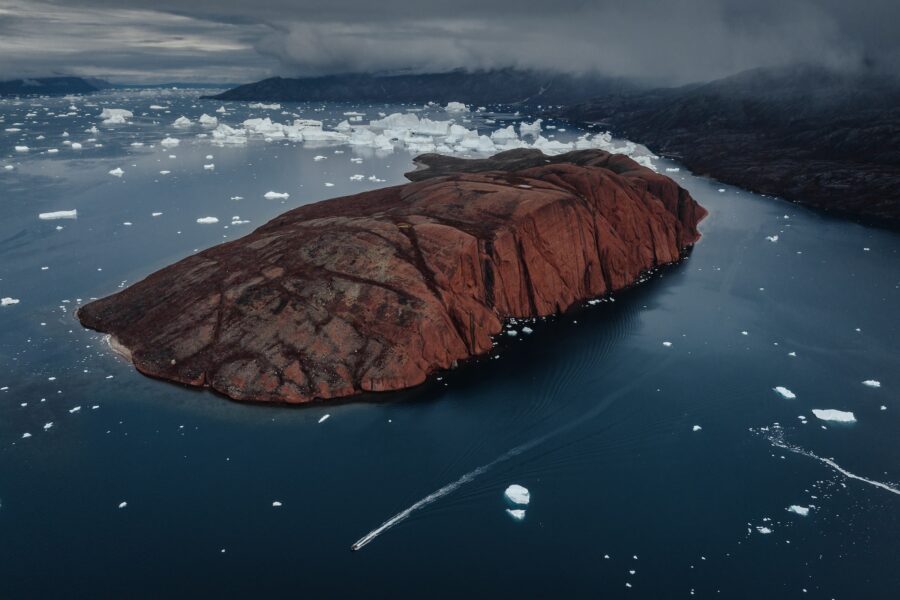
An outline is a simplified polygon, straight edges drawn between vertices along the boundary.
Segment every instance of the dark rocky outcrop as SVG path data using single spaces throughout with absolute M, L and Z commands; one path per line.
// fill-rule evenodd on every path
M 657 153 L 675 158 L 696 174 L 708 176 L 761 193 L 772 195 L 875 225 L 900 228 L 900 83 L 880 72 L 837 72 L 819 68 L 798 66 L 788 68 L 755 70 L 713 82 L 678 88 L 604 95 L 556 114 L 580 123 L 593 123 L 616 134 L 644 144 Z
M 463 160 L 430 155 L 418 157 L 419 169 L 409 175 L 416 182 L 303 206 L 279 216 L 247 236 L 185 258 L 114 295 L 82 306 L 77 316 L 85 326 L 112 334 L 112 340 L 144 374 L 194 386 L 206 386 L 237 400 L 299 403 L 350 396 L 365 391 L 395 390 L 421 384 L 430 373 L 489 350 L 505 318 L 550 315 L 581 301 L 628 287 L 647 269 L 676 261 L 699 239 L 697 225 L 707 212 L 674 182 L 624 157 L 597 150 L 579 151 L 551 158 L 535 150 L 514 150 L 483 160 Z
M 106 82 L 101 80 L 76 77 L 49 77 L 47 78 L 31 78 L 0 81 L 0 96 L 21 96 L 83 94 L 94 92 L 109 86 Z
M 479 71 L 454 71 L 443 73 L 388 75 L 352 74 L 299 78 L 287 78 L 275 77 L 239 86 L 212 97 L 218 100 L 299 102 L 316 101 L 404 103 L 446 102 L 455 101 L 479 105 L 514 104 L 550 105 L 555 104 L 571 104 L 599 95 L 633 88 L 622 80 L 592 75 L 577 76 L 565 74 L 512 69 L 498 69 Z

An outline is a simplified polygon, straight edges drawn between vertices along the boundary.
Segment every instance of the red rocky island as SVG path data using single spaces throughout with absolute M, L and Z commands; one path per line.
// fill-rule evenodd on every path
M 367 391 L 397 390 L 422 383 L 430 373 L 489 350 L 505 318 L 547 316 L 581 301 L 628 287 L 646 270 L 677 261 L 700 237 L 696 226 L 707 212 L 673 181 L 622 156 L 586 149 L 549 158 L 536 150 L 512 150 L 478 161 L 423 154 L 415 160 L 419 168 L 407 175 L 412 183 L 315 203 L 289 211 L 242 238 L 188 257 L 115 294 L 80 307 L 77 316 L 86 327 L 111 334 L 111 341 L 143 374 L 193 386 L 209 387 L 235 400 L 295 403 L 341 398 Z

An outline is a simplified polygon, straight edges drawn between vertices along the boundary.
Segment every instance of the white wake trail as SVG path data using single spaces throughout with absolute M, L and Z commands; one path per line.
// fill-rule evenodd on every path
M 418 501 L 409 507 L 393 516 L 378 527 L 368 533 L 351 545 L 351 550 L 355 551 L 360 550 L 380 535 L 409 517 L 412 513 L 429 505 L 475 479 L 497 465 L 529 450 L 562 433 L 572 429 L 586 421 L 596 416 L 607 408 L 613 400 L 623 395 L 637 385 L 636 381 L 608 395 L 592 409 L 580 417 L 549 432 L 535 439 L 513 448 L 488 463 L 476 468 Z
M 778 430 L 776 434 L 769 436 L 769 440 L 773 446 L 820 461 L 846 477 L 866 483 L 897 495 L 900 495 L 900 489 L 885 483 L 863 477 L 855 474 L 842 467 L 831 459 L 820 457 L 812 452 L 788 443 L 783 440 L 783 434 Z

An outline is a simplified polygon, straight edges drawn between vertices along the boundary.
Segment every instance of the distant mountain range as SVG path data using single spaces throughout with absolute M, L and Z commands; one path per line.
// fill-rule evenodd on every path
M 590 75 L 581 76 L 512 69 L 500 69 L 468 72 L 459 70 L 445 73 L 406 75 L 375 75 L 363 74 L 335 75 L 305 78 L 286 78 L 276 77 L 240 86 L 210 98 L 222 100 L 249 101 L 322 101 L 416 103 L 456 101 L 476 105 L 517 104 L 544 105 L 571 104 L 601 95 L 631 90 L 635 87 L 623 80 Z
M 0 81 L 0 97 L 7 96 L 61 95 L 72 94 L 81 94 L 93 92 L 110 87 L 109 83 L 103 80 L 94 78 L 68 77 L 48 77 L 44 78 L 29 78 Z
M 787 68 L 753 70 L 709 83 L 672 88 L 608 94 L 553 113 L 575 122 L 593 124 L 648 146 L 653 151 L 676 159 L 697 174 L 705 175 L 761 193 L 779 196 L 796 202 L 882 226 L 900 228 L 900 83 L 868 72 L 841 73 L 804 65 Z

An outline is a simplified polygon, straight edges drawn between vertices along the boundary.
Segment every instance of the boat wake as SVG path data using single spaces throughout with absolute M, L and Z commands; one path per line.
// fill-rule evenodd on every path
M 775 426 L 761 430 L 768 440 L 774 447 L 786 450 L 818 461 L 828 466 L 845 477 L 866 483 L 894 494 L 900 495 L 900 488 L 894 486 L 886 483 L 866 478 L 855 474 L 842 467 L 833 460 L 828 458 L 821 457 L 810 451 L 795 445 L 791 444 L 784 440 L 784 433 L 782 428 L 778 426 Z

